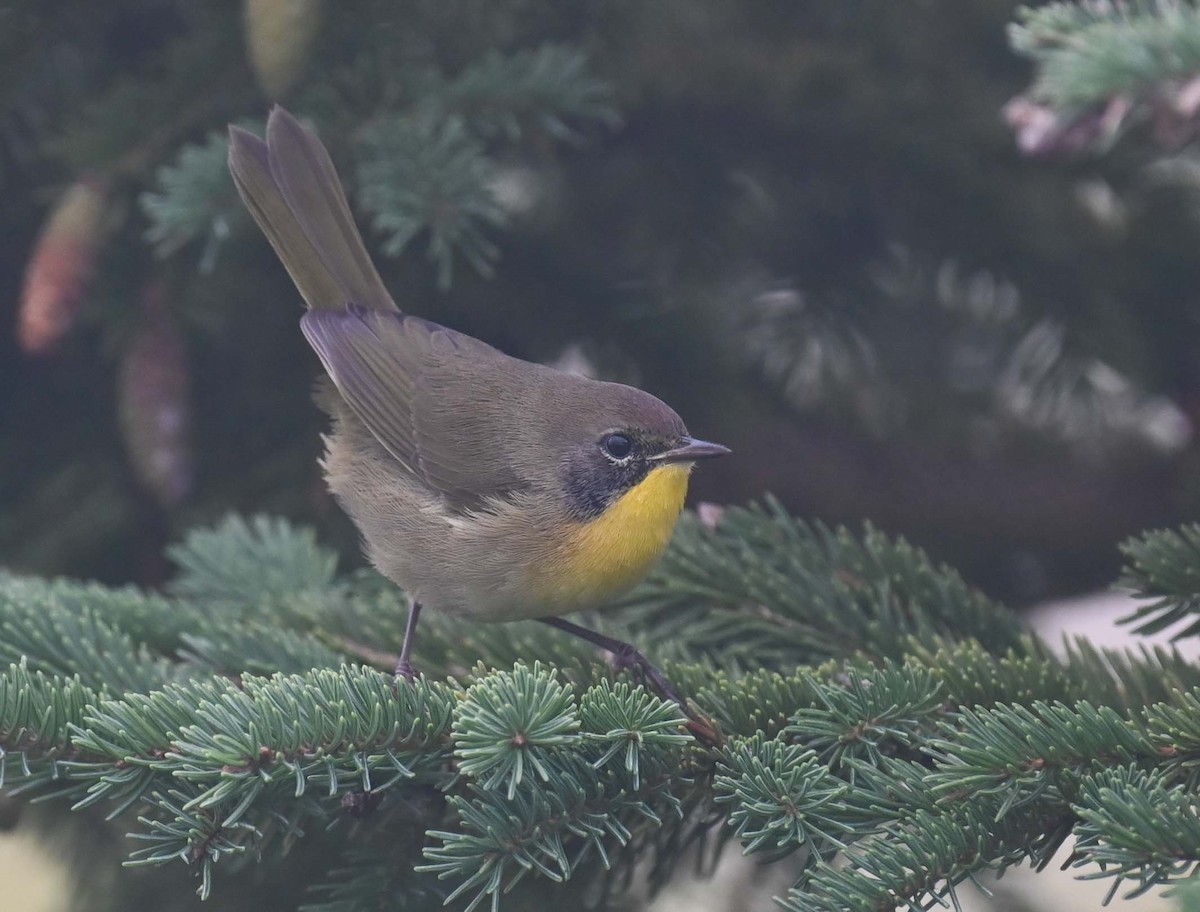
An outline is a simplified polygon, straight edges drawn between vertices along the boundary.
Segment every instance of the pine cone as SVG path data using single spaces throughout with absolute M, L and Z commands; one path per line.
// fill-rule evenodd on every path
M 166 290 L 159 282 L 152 282 L 143 293 L 143 320 L 121 362 L 118 379 L 118 405 L 123 439 L 131 464 L 139 481 L 161 506 L 168 508 L 180 502 L 191 490 L 194 473 L 190 430 L 189 369 L 184 342 L 166 307 Z
M 296 83 L 308 62 L 314 41 L 319 30 L 321 11 L 321 0 L 245 0 L 244 11 L 245 34 L 249 58 L 261 88 L 271 98 L 281 97 Z
M 108 194 L 108 182 L 95 178 L 83 178 L 73 184 L 58 201 L 45 223 L 27 267 L 19 312 L 18 338 L 22 349 L 33 355 L 51 351 L 74 324 L 102 242 L 102 229 Z

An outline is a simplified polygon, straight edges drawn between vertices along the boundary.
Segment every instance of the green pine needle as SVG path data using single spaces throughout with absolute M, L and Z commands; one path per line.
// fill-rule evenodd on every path
M 578 745 L 582 739 L 572 686 L 557 683 L 552 670 L 536 662 L 532 669 L 523 664 L 517 664 L 511 672 L 497 672 L 483 678 L 467 690 L 465 699 L 456 705 L 453 731 L 460 771 L 479 782 L 483 789 L 503 789 L 511 800 L 528 775 L 536 774 L 543 782 L 549 779 L 551 758 L 555 749 Z

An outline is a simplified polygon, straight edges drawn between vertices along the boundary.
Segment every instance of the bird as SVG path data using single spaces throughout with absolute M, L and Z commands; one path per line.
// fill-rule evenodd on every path
M 639 670 L 667 698 L 688 707 L 667 679 L 634 646 L 566 620 L 560 616 L 600 606 L 639 583 L 663 554 L 681 513 L 693 464 L 731 452 L 725 446 L 691 437 L 678 414 L 658 398 L 636 387 L 586 378 L 515 358 L 472 336 L 402 311 L 387 291 L 365 247 L 331 158 L 315 133 L 278 105 L 268 116 L 264 140 L 239 126 L 230 126 L 229 167 L 240 196 L 284 265 L 307 306 L 299 326 L 329 376 L 317 399 L 332 419 L 322 463 L 327 486 L 359 531 L 366 556 L 377 570 L 408 593 L 411 603 L 396 675 L 414 681 L 411 653 L 421 610 L 429 609 L 484 623 L 535 619 L 607 649 L 623 666 Z

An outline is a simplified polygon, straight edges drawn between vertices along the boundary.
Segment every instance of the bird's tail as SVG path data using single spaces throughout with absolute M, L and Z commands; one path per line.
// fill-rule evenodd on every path
M 277 253 L 310 308 L 340 310 L 352 303 L 371 309 L 398 310 L 384 286 L 363 244 L 329 154 L 316 135 L 278 105 L 269 115 L 265 142 L 247 131 L 230 126 L 229 166 L 241 197 Z

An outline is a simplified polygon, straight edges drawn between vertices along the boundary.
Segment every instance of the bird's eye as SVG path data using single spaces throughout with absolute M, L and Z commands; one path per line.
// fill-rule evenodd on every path
M 631 453 L 633 445 L 631 440 L 626 434 L 615 433 L 606 436 L 602 442 L 602 445 L 607 454 L 613 458 L 618 460 L 626 458 Z

